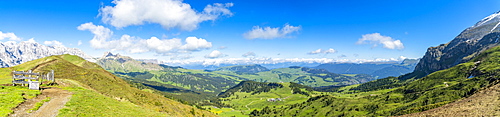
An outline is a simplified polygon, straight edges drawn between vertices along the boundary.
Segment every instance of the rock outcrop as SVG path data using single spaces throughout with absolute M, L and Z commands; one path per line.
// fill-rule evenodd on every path
M 430 47 L 427 51 L 423 58 L 420 60 L 415 69 L 415 72 L 422 72 L 428 74 L 440 70 L 446 69 L 454 66 L 458 64 L 466 62 L 477 56 L 480 53 L 488 49 L 499 45 L 500 32 L 500 28 L 498 26 L 500 23 L 500 12 L 496 12 L 480 21 L 473 26 L 468 28 L 463 31 L 456 37 L 453 40 L 446 44 L 442 44 L 436 47 Z

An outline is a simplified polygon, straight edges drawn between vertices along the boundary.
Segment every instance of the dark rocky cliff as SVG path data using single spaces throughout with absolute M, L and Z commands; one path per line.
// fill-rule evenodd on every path
M 481 52 L 495 46 L 498 46 L 499 42 L 498 40 L 500 36 L 500 28 L 498 27 L 500 23 L 500 12 L 496 12 L 480 21 L 473 26 L 468 28 L 463 31 L 456 37 L 453 40 L 446 44 L 442 44 L 436 47 L 430 47 L 427 51 L 423 58 L 420 60 L 415 69 L 415 72 L 422 72 L 428 74 L 440 70 L 446 69 L 454 66 L 458 64 L 466 62 L 478 55 Z

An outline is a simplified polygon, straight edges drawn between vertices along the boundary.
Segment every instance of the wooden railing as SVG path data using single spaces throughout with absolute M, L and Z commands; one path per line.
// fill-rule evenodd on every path
M 29 87 L 29 89 L 39 90 L 40 89 L 39 87 L 41 83 L 42 85 L 42 81 L 47 81 L 48 84 L 54 83 L 55 79 L 54 78 L 54 72 L 53 70 L 45 75 L 43 75 L 39 73 L 32 73 L 32 71 L 30 70 L 26 72 L 22 71 L 13 71 L 12 74 L 13 81 L 12 82 L 14 86 L 18 84 L 25 86 L 28 85 Z

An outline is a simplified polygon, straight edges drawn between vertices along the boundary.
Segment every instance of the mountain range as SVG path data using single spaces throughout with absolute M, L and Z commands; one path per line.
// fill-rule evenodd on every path
M 9 67 L 17 65 L 26 62 L 37 59 L 53 55 L 58 55 L 67 54 L 76 55 L 81 57 L 92 62 L 96 62 L 94 58 L 88 55 L 79 49 L 75 48 L 70 48 L 62 46 L 49 46 L 43 45 L 33 41 L 24 41 L 20 42 L 8 41 L 6 42 L 0 42 L 0 67 Z
M 320 69 L 324 69 L 329 71 L 329 72 L 341 74 L 368 74 L 373 76 L 374 77 L 379 78 L 383 78 L 391 76 L 398 76 L 406 74 L 412 72 L 420 59 L 405 59 L 401 62 L 378 62 L 356 63 L 331 63 L 321 64 L 312 68 Z

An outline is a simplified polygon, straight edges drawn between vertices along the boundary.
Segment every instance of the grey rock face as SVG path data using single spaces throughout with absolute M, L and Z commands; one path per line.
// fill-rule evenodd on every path
M 454 66 L 458 64 L 466 62 L 477 56 L 480 53 L 488 49 L 499 45 L 500 32 L 500 28 L 498 27 L 500 23 L 500 12 L 496 12 L 480 21 L 473 26 L 468 28 L 463 31 L 456 37 L 453 40 L 446 44 L 442 44 L 436 47 L 430 47 L 424 56 L 419 62 L 414 70 L 429 74 L 436 71 L 446 69 Z

